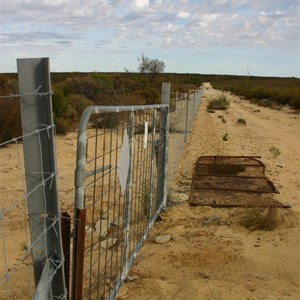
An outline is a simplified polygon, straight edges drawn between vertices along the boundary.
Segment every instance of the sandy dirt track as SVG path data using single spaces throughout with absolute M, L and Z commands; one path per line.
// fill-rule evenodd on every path
M 134 280 L 123 285 L 118 294 L 117 299 L 192 299 L 300 299 L 300 170 L 300 115 L 287 110 L 278 111 L 257 106 L 230 94 L 224 93 L 230 101 L 230 107 L 226 112 L 207 113 L 206 106 L 209 100 L 221 95 L 221 92 L 211 88 L 210 84 L 205 84 L 205 94 L 189 139 L 177 168 L 176 178 L 171 183 L 171 190 L 188 194 L 190 187 L 194 162 L 201 155 L 259 155 L 266 166 L 266 174 L 274 183 L 281 194 L 275 195 L 277 200 L 293 205 L 291 209 L 258 209 L 190 207 L 188 202 L 170 206 L 162 215 L 162 221 L 156 223 L 135 264 L 130 273 Z M 172 240 L 166 244 L 155 244 L 154 237 L 164 233 L 171 234 Z M 246 120 L 246 126 L 236 123 L 239 118 Z M 266 226 L 273 229 L 259 229 L 261 224 Z M 223 141 L 223 136 L 227 133 L 228 141 Z M 222 115 L 226 123 L 221 121 Z M 254 223 L 259 219 L 261 223 Z

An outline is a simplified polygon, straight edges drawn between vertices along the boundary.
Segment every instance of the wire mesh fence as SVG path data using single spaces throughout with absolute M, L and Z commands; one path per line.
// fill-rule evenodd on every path
M 170 115 L 169 138 L 169 171 L 168 175 L 170 181 L 175 173 L 177 162 L 182 152 L 188 137 L 188 135 L 191 130 L 194 118 L 201 100 L 203 92 L 202 88 L 185 93 L 174 92 L 170 93 Z
M 34 288 L 34 280 L 31 255 L 31 248 L 26 198 L 26 194 L 24 195 L 25 184 L 24 169 L 23 150 L 21 138 L 17 138 L 12 141 L 0 144 L 1 157 L 0 182 L 1 197 L 0 228 L 0 295 L 0 299 L 9 299 L 14 296 L 19 295 L 15 288 L 15 274 L 22 274 L 19 279 L 25 288 L 23 295 L 29 298 Z M 11 183 L 17 183 L 17 190 Z
M 201 96 L 201 89 L 184 94 L 165 92 L 166 104 L 130 107 L 89 107 L 82 116 L 78 136 L 78 147 L 75 180 L 74 228 L 71 229 L 71 217 L 66 213 L 61 214 L 57 194 L 57 179 L 55 141 L 55 128 L 51 115 L 51 89 L 48 76 L 47 60 L 34 59 L 20 63 L 20 73 L 24 75 L 19 77 L 20 93 L 0 97 L 2 101 L 20 101 L 21 107 L 23 135 L 0 144 L 0 191 L 1 195 L 0 218 L 0 299 L 68 299 L 71 293 L 72 299 L 114 299 L 121 284 L 126 277 L 130 267 L 162 208 L 167 204 L 167 180 L 175 170 L 176 161 L 179 157 L 190 130 Z M 68 193 L 68 203 L 64 203 L 69 213 L 73 213 L 72 198 Z M 70 268 L 69 256 L 73 257 Z
M 121 283 L 125 278 L 131 264 L 154 222 L 164 203 L 166 188 L 164 184 L 165 180 L 167 143 L 166 136 L 168 128 L 168 106 L 158 106 L 130 107 L 97 107 L 91 108 L 83 115 L 81 129 L 78 135 L 78 147 L 76 177 L 76 205 L 77 213 L 75 217 L 78 224 L 75 236 L 73 294 L 74 298 L 95 299 L 113 299 Z
M 55 127 L 53 123 L 49 69 L 49 59 L 31 59 L 27 60 L 18 60 L 19 89 L 20 93 L 16 95 L 9 95 L 10 99 L 20 98 L 20 105 L 23 136 L 1 143 L 0 147 L 2 164 L 0 169 L 1 177 L 0 237 L 1 241 L 0 251 L 1 259 L 1 276 L 0 281 L 1 289 L 0 296 L 4 299 L 25 299 L 29 298 L 38 299 L 65 299 L 67 294 L 64 277 L 64 256 L 62 251 L 61 230 L 61 218 L 57 198 L 56 180 L 57 175 L 55 157 Z M 1 101 L 8 97 L 2 96 Z
M 0 286 L 0 299 L 20 298 L 27 299 L 36 294 L 35 283 L 40 278 L 35 278 L 34 269 L 38 264 L 33 260 L 34 250 L 36 256 L 39 256 L 42 264 L 41 269 L 47 264 L 46 274 L 44 274 L 43 293 L 47 296 L 50 288 L 50 294 L 53 298 L 57 297 L 62 299 L 64 295 L 56 295 L 52 292 L 50 283 L 57 271 L 61 268 L 64 261 L 63 257 L 55 257 L 54 253 L 45 252 L 40 249 L 48 249 L 47 244 L 47 235 L 51 232 L 56 235 L 57 226 L 60 222 L 60 216 L 48 214 L 45 210 L 38 211 L 34 214 L 29 213 L 28 208 L 31 204 L 32 198 L 36 194 L 42 195 L 41 201 L 46 207 L 46 194 L 52 187 L 57 174 L 56 169 L 39 172 L 34 172 L 25 174 L 25 163 L 23 153 L 23 140 L 28 139 L 35 140 L 41 148 L 41 138 L 50 138 L 50 134 L 54 135 L 55 125 L 47 126 L 0 144 L 1 158 L 1 179 L 0 183 L 1 197 L 0 224 L 0 255 L 1 259 Z M 34 239 L 32 238 L 33 230 L 30 225 L 34 222 L 42 223 L 42 227 L 37 233 Z M 31 176 L 35 178 L 40 177 L 29 190 L 26 184 L 26 175 Z

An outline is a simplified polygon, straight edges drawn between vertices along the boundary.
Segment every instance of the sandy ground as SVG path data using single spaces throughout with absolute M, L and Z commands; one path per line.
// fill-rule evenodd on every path
M 225 93 L 230 101 L 230 108 L 224 112 L 218 111 L 212 114 L 206 112 L 206 105 L 209 100 L 218 96 L 222 93 L 213 89 L 209 84 L 205 84 L 205 95 L 190 135 L 179 162 L 171 158 L 170 162 L 177 165 L 176 172 L 171 174 L 170 191 L 189 195 L 194 162 L 200 155 L 259 155 L 266 166 L 266 174 L 274 183 L 280 193 L 276 197 L 280 202 L 292 204 L 292 209 L 276 209 L 266 216 L 264 211 L 252 209 L 230 208 L 190 207 L 187 201 L 180 204 L 171 204 L 161 216 L 162 221 L 156 223 L 137 260 L 130 272 L 131 280 L 124 283 L 118 294 L 117 299 L 192 299 L 300 299 L 300 174 L 300 115 L 287 110 L 278 111 L 256 106 L 237 97 Z M 0 270 L 2 279 L 5 264 L 11 266 L 16 257 L 23 257 L 29 232 L 26 228 L 26 207 L 21 200 L 1 221 L 0 244 Z M 22 199 L 23 191 L 22 165 L 18 158 L 18 152 L 22 156 L 22 144 L 9 146 L 0 150 L 0 181 L 1 203 L 7 208 L 18 199 Z M 72 215 L 74 193 L 73 189 L 75 164 L 76 132 L 57 137 L 58 171 L 58 185 L 62 211 L 68 211 Z M 33 278 L 31 265 L 25 260 L 17 264 L 17 270 L 13 272 L 10 284 L 4 286 L 5 290 L 0 291 L 0 299 L 29 299 L 32 292 Z M 252 219 L 277 225 L 273 230 L 259 230 L 254 223 L 249 229 L 244 226 L 246 220 Z M 161 233 L 171 234 L 172 240 L 165 244 L 154 244 L 154 238 Z M 239 118 L 246 120 L 246 126 L 236 124 Z M 229 141 L 222 141 L 226 133 Z M 6 253 L 1 247 L 5 244 Z M 5 263 L 3 259 L 4 253 L 6 258 Z M 226 122 L 222 122 L 222 115 Z
M 266 174 L 274 183 L 281 194 L 275 196 L 280 202 L 293 204 L 291 209 L 275 209 L 265 216 L 265 210 L 233 208 L 190 207 L 187 202 L 171 206 L 161 215 L 162 221 L 156 223 L 135 264 L 130 273 L 134 280 L 125 283 L 118 293 L 117 299 L 259 299 L 300 299 L 300 222 L 300 162 L 300 115 L 289 111 L 278 111 L 256 106 L 235 96 L 227 94 L 231 107 L 225 112 L 218 111 L 212 114 L 206 112 L 206 102 L 222 93 L 211 88 L 210 84 L 206 84 L 205 96 L 177 169 L 176 178 L 171 184 L 171 190 L 189 194 L 194 163 L 200 155 L 259 155 L 266 166 Z M 156 244 L 153 239 L 160 234 L 171 234 L 172 240 L 165 244 Z M 270 230 L 260 229 L 257 220 L 276 228 Z M 246 126 L 237 124 L 239 118 L 246 120 Z M 253 222 L 253 226 L 244 227 L 245 221 Z M 221 139 L 227 132 L 228 142 Z M 222 122 L 220 115 L 224 117 L 226 123 Z

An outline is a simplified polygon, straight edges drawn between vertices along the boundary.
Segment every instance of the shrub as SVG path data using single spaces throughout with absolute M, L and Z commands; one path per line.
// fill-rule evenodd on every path
M 140 95 L 145 99 L 146 104 L 153 104 L 157 103 L 157 102 L 159 98 L 159 94 L 157 90 L 153 87 L 148 85 L 144 89 L 140 91 Z
M 106 128 L 111 129 L 117 127 L 117 125 L 121 122 L 121 118 L 123 117 L 119 117 L 118 114 L 112 113 L 105 113 L 101 114 L 96 114 L 92 116 L 91 120 L 91 124 L 93 128 L 99 128 L 103 129 Z
M 259 207 L 255 208 L 248 208 L 242 215 L 240 220 L 240 224 L 246 228 L 250 230 L 264 230 L 269 231 L 273 230 L 277 227 L 283 222 L 283 218 L 280 216 L 278 208 L 262 208 Z
M 290 103 L 292 108 L 295 109 L 300 109 L 300 95 L 294 95 L 291 99 Z
M 227 133 L 222 136 L 223 141 L 228 141 L 228 133 Z
M 207 111 L 210 110 L 224 110 L 228 109 L 229 105 L 229 102 L 225 96 L 220 96 L 219 98 L 212 100 L 211 100 L 207 106 Z
M 248 99 L 265 99 L 270 98 L 270 93 L 268 91 L 261 87 L 250 88 L 245 94 L 245 97 Z
M 237 121 L 237 123 L 242 125 L 246 125 L 246 120 L 241 118 L 240 117 Z
M 66 118 L 59 117 L 55 117 L 54 124 L 55 122 L 56 132 L 58 134 L 65 134 L 69 131 L 70 131 L 71 126 L 70 121 L 65 119 Z
M 78 115 L 78 120 L 86 107 L 94 105 L 94 102 L 88 99 L 82 95 L 74 94 L 69 94 L 66 99 L 68 105 L 74 109 Z
M 0 101 L 0 143 L 5 142 L 15 137 L 21 136 L 22 134 L 21 126 L 20 107 L 20 103 L 18 99 L 9 99 L 7 100 L 5 99 Z
M 55 86 L 53 90 L 54 90 L 54 95 L 53 93 L 52 100 L 53 112 L 54 116 L 59 117 L 61 117 L 67 112 L 68 108 L 68 104 L 63 92 L 62 91 L 59 87 Z
M 281 154 L 280 148 L 279 150 L 277 147 L 271 146 L 270 149 L 271 154 L 272 153 L 274 157 L 276 157 Z
M 210 113 L 215 113 L 215 110 L 211 109 L 207 109 L 207 112 Z

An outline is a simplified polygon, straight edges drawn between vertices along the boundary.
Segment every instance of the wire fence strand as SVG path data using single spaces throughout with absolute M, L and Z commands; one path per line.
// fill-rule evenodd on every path
M 54 94 L 53 91 L 41 92 L 38 91 L 42 88 L 41 84 L 35 91 L 31 93 L 15 94 L 12 93 L 8 95 L 0 95 L 0 100 L 3 99 L 9 99 L 18 98 L 34 96 L 41 97 L 52 95 Z
M 116 108 L 113 114 L 96 111 L 87 126 L 86 139 L 85 173 L 79 176 L 84 176 L 85 189 L 84 206 L 86 213 L 85 240 L 83 251 L 84 266 L 83 279 L 83 296 L 87 299 L 114 299 L 118 289 L 126 277 L 130 267 L 162 208 L 165 207 L 167 178 L 172 176 L 176 169 L 176 162 L 180 155 L 189 132 L 201 98 L 201 92 L 186 93 L 170 92 L 171 99 L 169 107 L 165 106 L 146 106 L 142 108 Z M 48 250 L 48 234 L 59 239 L 62 218 L 60 214 L 49 213 L 46 199 L 48 191 L 54 189 L 58 174 L 57 170 L 44 168 L 43 163 L 45 154 L 42 144 L 42 139 L 49 139 L 56 134 L 55 125 L 37 124 L 23 126 L 23 135 L 1 143 L 0 150 L 6 158 L 0 166 L 0 177 L 7 176 L 7 181 L 0 180 L 1 205 L 0 210 L 0 298 L 7 299 L 16 294 L 15 285 L 27 286 L 24 297 L 36 299 L 42 295 L 50 296 L 54 299 L 67 299 L 67 290 L 57 295 L 52 288 L 52 282 L 64 265 L 67 258 L 63 255 L 57 255 Z M 22 154 L 25 140 L 34 139 L 37 143 L 40 160 L 37 167 L 28 172 L 25 167 L 26 163 Z M 40 85 L 34 92 L 1 96 L 0 99 L 10 99 L 22 97 L 42 97 L 52 95 L 53 92 L 40 92 Z M 35 263 L 33 258 L 37 254 L 43 258 L 42 266 L 44 279 L 39 287 L 34 274 Z M 42 190 L 40 201 L 43 203 L 43 209 L 29 214 L 28 207 L 32 196 Z M 128 176 L 125 181 L 126 187 L 122 187 L 122 177 L 127 171 L 121 169 L 121 154 L 122 150 L 127 151 L 128 169 Z M 74 210 L 74 204 L 69 194 L 75 191 L 73 187 L 64 192 L 69 200 L 64 202 L 64 209 L 69 212 Z M 40 222 L 43 230 L 31 240 L 30 235 L 33 222 Z M 38 179 L 29 190 L 26 181 L 26 175 Z M 81 221 L 76 215 L 71 218 L 74 224 Z M 71 235 L 76 237 L 75 226 Z M 19 273 L 23 279 L 18 284 Z M 170 169 L 167 173 L 168 156 Z M 44 254 L 37 245 L 42 245 Z M 123 148 L 126 141 L 128 149 Z M 170 108 L 170 113 L 165 114 Z

